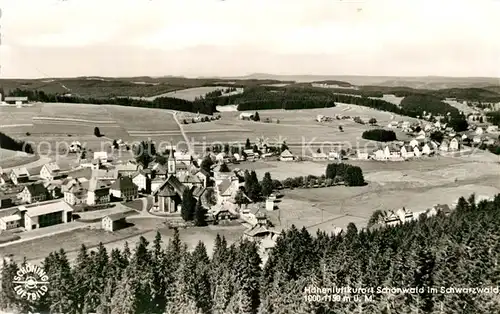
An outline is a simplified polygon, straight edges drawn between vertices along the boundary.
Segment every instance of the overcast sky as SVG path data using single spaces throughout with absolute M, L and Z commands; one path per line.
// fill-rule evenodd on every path
M 115 76 L 152 76 L 173 75 L 196 76 L 234 76 L 255 73 L 337 75 L 383 75 L 406 76 L 436 75 L 449 76 L 487 76 L 500 77 L 500 41 L 497 34 L 500 29 L 500 0 L 368 0 L 362 1 L 332 0 L 85 0 L 0 0 L 1 15 L 0 77 Z

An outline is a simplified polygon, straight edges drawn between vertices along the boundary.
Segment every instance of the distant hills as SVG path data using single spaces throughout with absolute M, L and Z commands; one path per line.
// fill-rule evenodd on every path
M 435 76 L 413 77 L 370 76 L 344 75 L 279 75 L 260 73 L 256 73 L 247 76 L 237 77 L 228 77 L 223 79 L 245 80 L 254 79 L 262 80 L 264 79 L 271 80 L 304 82 L 339 81 L 347 82 L 353 85 L 374 85 L 392 87 L 408 87 L 418 89 L 437 89 L 460 88 L 498 86 L 500 90 L 500 78 L 486 77 L 445 77 Z

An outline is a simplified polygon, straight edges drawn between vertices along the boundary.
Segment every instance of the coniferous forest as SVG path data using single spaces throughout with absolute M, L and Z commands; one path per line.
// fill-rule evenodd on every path
M 46 257 L 43 266 L 50 280 L 47 294 L 40 301 L 29 303 L 17 298 L 12 288 L 12 280 L 19 265 L 7 262 L 3 269 L 0 302 L 1 308 L 22 313 L 35 310 L 41 313 L 110 313 L 114 314 L 191 313 L 249 314 L 326 313 L 498 313 L 500 308 L 500 295 L 491 292 L 441 293 L 444 288 L 482 288 L 500 285 L 500 194 L 491 201 L 476 202 L 473 195 L 467 199 L 460 198 L 455 210 L 448 216 L 442 213 L 398 226 L 359 230 L 351 223 L 341 235 L 314 234 L 291 227 L 279 237 L 265 265 L 261 266 L 257 246 L 252 242 L 244 241 L 228 246 L 224 238 L 217 236 L 211 258 L 201 241 L 192 252 L 180 240 L 177 231 L 168 243 L 162 243 L 160 234 L 150 245 L 143 237 L 135 248 L 108 251 L 102 245 L 90 252 L 83 245 L 74 264 L 70 265 L 64 251 L 55 252 Z M 306 287 L 329 287 L 374 288 L 376 293 L 362 295 L 360 299 L 336 302 L 324 299 L 308 302 Z M 423 288 L 419 293 L 401 293 L 387 288 L 409 288 Z M 377 294 L 378 286 L 387 289 Z M 431 287 L 437 289 L 438 293 L 429 292 Z

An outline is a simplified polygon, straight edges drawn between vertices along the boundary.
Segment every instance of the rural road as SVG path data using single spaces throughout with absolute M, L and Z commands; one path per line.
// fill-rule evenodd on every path
M 23 167 L 27 168 L 28 170 L 34 168 L 40 167 L 44 165 L 45 164 L 52 162 L 52 159 L 48 157 L 43 157 L 41 156 L 38 160 L 25 164 L 16 166 L 14 167 L 4 168 L 2 169 L 6 172 L 16 168 Z
M 194 152 L 194 148 L 193 150 L 192 144 L 186 134 L 184 130 L 183 126 L 179 121 L 177 116 L 178 112 L 174 111 L 170 111 L 172 114 L 175 120 L 178 125 L 185 142 L 188 147 L 188 150 L 190 154 L 193 154 Z

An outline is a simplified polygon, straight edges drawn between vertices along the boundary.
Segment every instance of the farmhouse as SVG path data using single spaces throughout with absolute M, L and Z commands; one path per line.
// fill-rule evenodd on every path
M 404 223 L 410 221 L 414 219 L 414 217 L 413 213 L 409 211 L 405 208 L 400 209 L 396 210 L 398 211 L 390 211 L 385 219 L 385 224 L 389 226 L 395 225 L 400 223 Z
M 314 161 L 325 161 L 329 158 L 328 157 L 325 153 L 319 152 L 321 153 L 312 153 L 312 157 Z
M 27 103 L 28 101 L 28 97 L 6 97 L 5 96 L 4 101 L 9 104 L 14 104 L 18 105 Z
M 120 198 L 126 201 L 132 200 L 138 197 L 138 187 L 135 185 L 130 177 L 120 177 L 111 185 L 110 192 L 113 197 Z
M 87 195 L 89 184 L 87 179 L 83 178 L 76 178 L 74 179 L 69 179 L 67 183 L 62 186 L 62 191 L 64 195 L 64 201 L 70 205 L 77 205 L 86 203 L 87 199 Z
M 127 212 L 123 212 L 121 213 L 117 213 L 111 214 L 106 216 L 102 219 L 101 224 L 102 229 L 107 230 L 105 231 L 111 232 L 115 231 L 126 226 L 126 219 L 129 215 L 129 213 Z
M 34 183 L 36 184 L 32 184 L 25 186 L 20 195 L 19 195 L 23 203 L 32 203 L 39 202 L 47 200 L 47 197 L 48 193 L 46 189 L 42 183 Z
M 93 205 L 106 204 L 110 202 L 110 186 L 106 183 L 102 181 L 92 178 L 88 184 L 88 188 L 87 199 L 86 201 L 88 205 Z
M 239 115 L 239 119 L 242 120 L 252 120 L 254 119 L 254 115 L 253 113 L 243 112 Z
M 50 201 L 44 204 L 33 206 L 20 206 L 19 209 L 21 213 L 21 217 L 24 217 L 24 226 L 27 231 L 63 223 L 66 223 L 72 221 L 72 215 L 73 209 L 69 205 L 62 201 Z
M 53 162 L 53 163 L 44 164 L 40 172 L 40 177 L 46 180 L 51 181 L 60 177 L 61 177 L 60 167 L 56 164 L 58 163 Z
M 295 160 L 295 156 L 287 149 L 280 154 L 280 161 L 293 161 Z
M 25 183 L 29 181 L 29 175 L 30 177 L 28 170 L 24 167 L 20 168 L 17 168 L 13 169 L 10 173 L 10 180 L 16 185 L 20 184 L 21 183 Z

